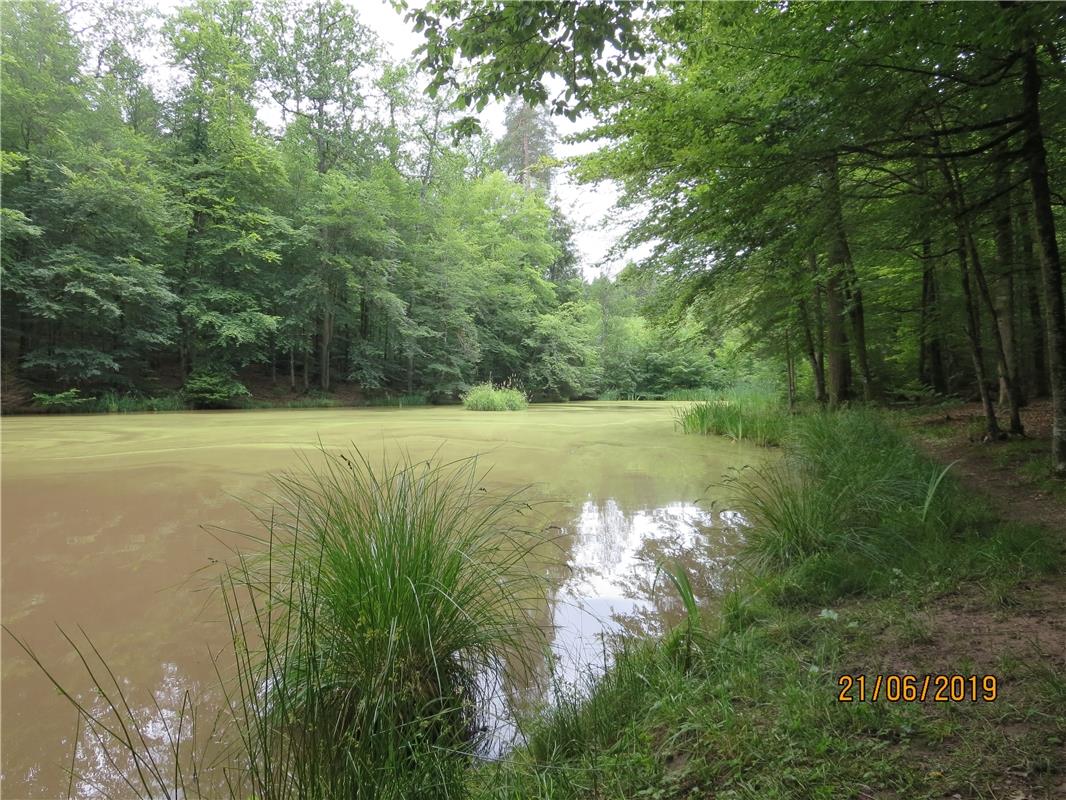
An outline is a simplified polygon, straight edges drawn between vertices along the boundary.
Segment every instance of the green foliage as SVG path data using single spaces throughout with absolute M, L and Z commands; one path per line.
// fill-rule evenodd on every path
M 462 796 L 466 770 L 479 744 L 477 711 L 484 707 L 485 677 L 503 668 L 520 669 L 531 650 L 525 604 L 537 582 L 523 566 L 527 546 L 511 540 L 503 521 L 513 498 L 485 496 L 474 460 L 443 466 L 402 462 L 374 468 L 363 456 L 330 456 L 307 476 L 279 478 L 279 505 L 271 515 L 269 549 L 229 574 L 227 584 L 242 684 L 241 705 L 253 713 L 243 731 L 246 752 L 259 755 L 248 778 L 260 796 L 333 797 L 369 793 L 376 797 Z M 246 588 L 271 587 L 249 613 Z M 265 639 L 265 653 L 243 649 L 253 637 Z M 271 686 L 268 705 L 257 696 L 263 685 Z
M 82 397 L 79 388 L 72 388 L 65 391 L 53 394 L 43 393 L 33 393 L 33 400 L 42 410 L 49 411 L 68 412 L 84 410 L 85 406 L 92 402 L 92 398 Z
M 178 411 L 187 409 L 185 401 L 180 392 L 153 397 L 127 393 L 123 394 L 113 391 L 108 391 L 95 398 L 85 410 L 106 413 L 128 413 L 149 411 L 153 412 L 164 411 Z
M 428 403 L 428 397 L 424 394 L 417 393 L 413 394 L 387 395 L 384 396 L 368 398 L 365 405 L 376 407 L 397 407 L 401 408 L 406 407 L 423 406 Z
M 470 388 L 462 397 L 464 407 L 470 410 L 479 411 L 512 411 L 523 410 L 528 407 L 528 400 L 524 392 L 517 388 L 501 386 L 496 388 L 490 383 L 483 383 Z
M 205 409 L 231 408 L 240 406 L 246 398 L 250 397 L 250 393 L 244 385 L 230 374 L 205 369 L 194 372 L 185 380 L 181 392 L 182 397 L 194 408 Z

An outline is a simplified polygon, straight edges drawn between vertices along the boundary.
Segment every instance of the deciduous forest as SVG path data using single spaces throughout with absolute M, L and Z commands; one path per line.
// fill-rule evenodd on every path
M 1066 337 L 1062 253 L 1066 214 L 1066 4 L 1033 2 L 326 0 L 12 0 L 0 3 L 0 321 L 3 530 L 2 794 L 12 796 L 426 800 L 740 800 L 1049 800 L 1066 797 Z

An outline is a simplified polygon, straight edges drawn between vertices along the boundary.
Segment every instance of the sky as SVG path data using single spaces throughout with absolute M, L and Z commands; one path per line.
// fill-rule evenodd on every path
M 631 260 L 636 260 L 648 253 L 649 247 L 612 256 L 611 249 L 626 231 L 625 216 L 614 207 L 619 194 L 618 186 L 609 181 L 586 185 L 577 184 L 564 169 L 560 169 L 553 179 L 553 193 L 559 206 L 571 221 L 575 231 L 574 239 L 583 275 L 588 281 L 602 274 L 615 275 Z M 343 0 L 358 12 L 361 22 L 375 31 L 392 61 L 411 57 L 422 40 L 388 0 Z M 595 142 L 566 143 L 566 137 L 585 130 L 591 125 L 591 120 L 582 117 L 573 122 L 558 116 L 555 120 L 561 140 L 554 154 L 563 159 L 595 150 Z M 504 104 L 492 103 L 480 115 L 483 128 L 498 139 L 504 132 Z M 146 60 L 156 72 L 155 80 L 165 83 L 168 79 L 164 53 L 146 53 Z M 164 14 L 169 14 L 182 4 L 181 0 L 145 0 Z M 418 5 L 420 0 L 409 0 L 409 5 Z M 270 125 L 278 120 L 263 119 Z

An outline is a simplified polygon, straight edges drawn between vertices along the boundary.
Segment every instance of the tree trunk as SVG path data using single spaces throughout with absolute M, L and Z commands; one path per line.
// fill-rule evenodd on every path
M 827 339 L 826 353 L 828 364 L 828 398 L 830 407 L 835 408 L 850 400 L 851 376 L 849 348 L 844 322 L 845 311 L 839 284 L 839 277 L 831 271 L 825 282 L 826 297 Z
M 809 315 L 805 301 L 801 299 L 798 303 L 801 323 L 803 329 L 806 354 L 811 369 L 814 385 L 816 401 L 823 406 L 826 402 L 826 391 L 824 370 L 820 355 L 815 348 L 814 337 L 811 330 Z
M 295 348 L 290 346 L 289 355 L 289 370 L 290 390 L 295 392 L 296 386 L 295 363 Z
M 987 380 L 980 331 L 979 310 L 972 293 L 965 235 L 960 227 L 958 234 L 957 249 L 961 282 L 965 304 L 965 312 L 966 332 L 969 345 L 981 403 L 984 411 L 988 436 L 994 439 L 1000 438 L 1000 431 Z
M 968 307 L 972 300 L 970 277 L 971 273 L 977 284 L 980 295 L 992 318 L 992 335 L 999 374 L 1007 384 L 1011 432 L 1021 435 L 1024 431 L 1020 416 L 1020 398 L 1016 382 L 1012 381 L 1003 340 L 1000 333 L 998 314 L 982 266 L 979 252 L 965 213 L 966 205 L 959 177 L 946 158 L 940 157 L 939 162 L 948 193 L 949 202 L 955 218 L 959 247 L 964 249 L 963 255 L 968 256 L 969 266 L 964 275 L 964 290 Z M 978 318 L 979 310 L 975 306 L 968 315 L 973 319 L 978 352 L 981 348 Z M 984 383 L 984 366 L 982 358 L 978 379 L 981 383 L 982 403 L 989 388 Z M 989 434 L 999 435 L 998 423 L 994 432 L 990 423 Z M 996 421 L 993 411 L 989 423 Z
M 999 378 L 1006 383 L 1010 418 L 1010 429 L 1012 433 L 1022 435 L 1024 431 L 1020 416 L 1021 398 L 1008 361 L 1005 343 L 1000 332 L 1000 320 L 982 267 L 978 250 L 972 232 L 966 230 L 966 242 L 969 249 L 971 267 L 982 297 L 992 318 L 992 331 Z
M 828 196 L 830 217 L 830 245 L 829 250 L 830 270 L 838 270 L 847 313 L 850 321 L 856 359 L 863 390 L 863 399 L 867 401 L 875 399 L 876 395 L 869 363 L 866 343 L 863 298 L 847 239 L 839 190 L 839 175 L 837 159 L 835 154 L 831 160 L 829 172 L 829 187 Z
M 333 327 L 332 311 L 328 307 L 323 310 L 320 338 L 320 386 L 323 391 L 330 391 L 330 362 Z
M 791 338 L 786 328 L 785 336 L 786 358 L 788 399 L 789 411 L 794 410 L 796 399 L 796 383 L 795 368 L 791 344 Z
M 1022 202 L 1018 210 L 1022 260 L 1028 323 L 1026 327 L 1030 389 L 1033 396 L 1046 398 L 1050 393 L 1047 370 L 1047 344 L 1044 317 L 1041 307 L 1040 296 L 1041 272 L 1034 254 L 1028 206 Z
M 924 385 L 931 386 L 938 394 L 946 394 L 948 390 L 939 327 L 939 295 L 931 249 L 931 240 L 925 239 L 922 245 L 923 276 L 919 333 L 919 379 Z
M 1016 402 L 1024 406 L 1024 398 L 1020 382 L 1014 321 L 1015 317 L 1015 297 L 1014 275 L 1016 268 L 1015 248 L 1010 208 L 1011 194 L 1008 190 L 1009 172 L 1006 154 L 997 154 L 996 190 L 1001 194 L 995 208 L 994 217 L 997 274 L 993 294 L 998 328 L 1004 351 L 1004 362 L 999 367 L 999 393 L 998 406 L 1011 402 L 1010 393 L 1012 389 L 1017 392 Z
M 1041 85 L 1035 44 L 1029 44 L 1023 57 L 1023 111 L 1025 118 L 1025 151 L 1033 203 L 1033 212 L 1041 263 L 1046 332 L 1048 347 L 1048 362 L 1053 414 L 1052 447 L 1052 468 L 1057 477 L 1066 477 L 1066 309 L 1063 297 L 1062 266 L 1058 249 L 1039 106 L 1039 96 Z

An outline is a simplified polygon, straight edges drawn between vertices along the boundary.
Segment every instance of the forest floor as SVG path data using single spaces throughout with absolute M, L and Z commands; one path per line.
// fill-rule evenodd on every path
M 932 708 L 932 713 L 955 718 L 962 725 L 957 733 L 923 754 L 914 753 L 956 789 L 948 797 L 972 796 L 1021 800 L 1066 797 L 1066 737 L 1062 704 L 1066 702 L 1066 576 L 1059 572 L 1046 577 L 1004 574 L 981 584 L 965 584 L 910 609 L 911 616 L 902 627 L 889 625 L 862 658 L 867 671 L 902 673 L 989 673 L 998 675 L 1004 704 L 974 705 L 970 716 L 953 704 Z M 982 408 L 977 403 L 950 405 L 934 413 L 909 412 L 906 416 L 916 444 L 934 460 L 951 467 L 955 478 L 986 502 L 1005 523 L 1044 527 L 1066 549 L 1066 486 L 1049 476 L 1051 416 L 1049 402 L 1038 400 L 1022 411 L 1026 437 L 994 442 L 984 441 Z

